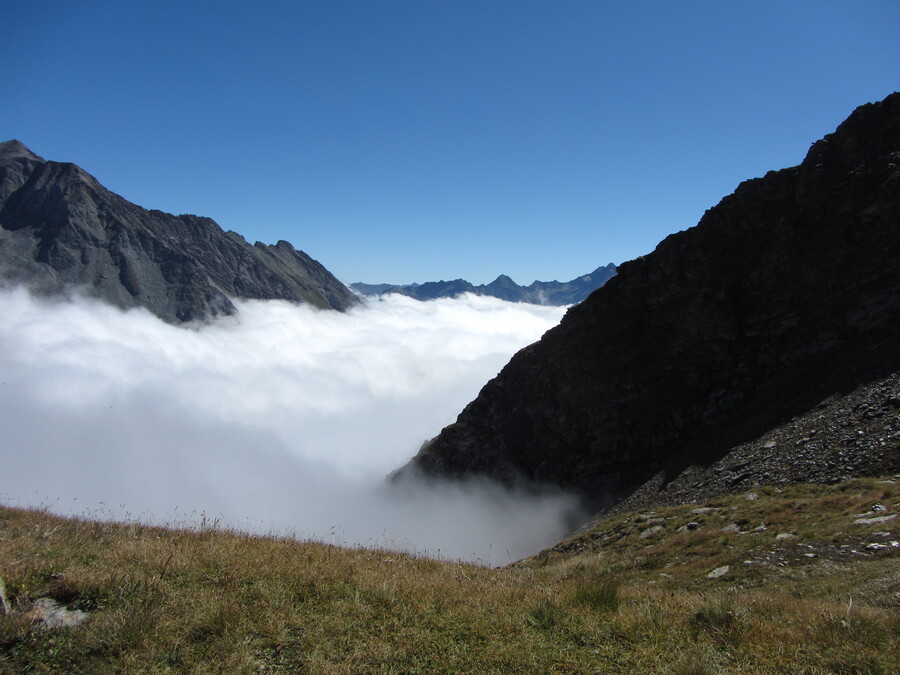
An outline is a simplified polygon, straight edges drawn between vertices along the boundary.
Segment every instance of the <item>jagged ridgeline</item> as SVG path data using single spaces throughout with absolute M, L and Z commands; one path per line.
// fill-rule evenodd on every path
M 501 275 L 490 284 L 474 285 L 462 279 L 405 285 L 352 283 L 350 287 L 366 296 L 379 296 L 394 293 L 408 296 L 420 300 L 430 300 L 438 298 L 453 298 L 465 293 L 483 296 L 489 296 L 508 301 L 557 306 L 577 304 L 615 275 L 617 266 L 611 263 L 567 282 L 551 281 L 535 281 L 527 286 L 518 285 L 509 276 Z
M 200 320 L 236 311 L 231 299 L 278 299 L 311 304 L 320 308 L 343 310 L 357 302 L 356 296 L 319 263 L 287 242 L 251 245 L 235 232 L 225 232 L 210 218 L 187 215 L 174 215 L 137 206 L 104 188 L 96 179 L 75 164 L 45 161 L 17 140 L 0 143 L 0 281 L 25 284 L 35 293 L 51 295 L 73 288 L 122 308 L 144 307 L 168 322 Z
M 697 226 L 665 238 L 651 254 L 621 265 L 615 277 L 566 315 L 559 326 L 547 332 L 539 342 L 520 351 L 440 435 L 424 445 L 409 466 L 431 475 L 457 477 L 482 475 L 509 482 L 521 478 L 577 490 L 601 506 L 625 497 L 652 479 L 663 485 L 695 466 L 708 466 L 833 396 L 841 397 L 870 382 L 883 381 L 900 368 L 900 93 L 879 102 L 859 107 L 834 133 L 813 144 L 802 164 L 747 181 L 705 214 Z M 900 470 L 899 392 L 890 390 L 875 407 L 879 430 L 822 446 L 847 473 L 859 466 L 886 473 Z M 810 436 L 790 444 L 760 441 L 760 448 L 772 467 L 790 461 L 797 445 L 815 446 Z M 734 472 L 738 483 L 756 470 L 746 466 Z M 758 481 L 775 478 L 761 470 Z

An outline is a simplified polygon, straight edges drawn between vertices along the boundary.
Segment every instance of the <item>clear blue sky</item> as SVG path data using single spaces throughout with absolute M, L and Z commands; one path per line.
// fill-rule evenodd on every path
M 120 2 L 30 0 L 3 5 L 0 50 L 0 139 L 18 138 L 47 159 L 77 162 L 115 192 L 147 208 L 205 215 L 255 241 L 288 240 L 322 262 L 343 280 L 400 283 L 462 277 L 481 284 L 504 272 L 520 283 L 575 277 L 609 261 L 618 263 L 649 252 L 667 234 L 689 227 L 742 180 L 800 162 L 811 143 L 830 131 L 856 107 L 900 88 L 900 1 L 689 2 L 475 1 Z

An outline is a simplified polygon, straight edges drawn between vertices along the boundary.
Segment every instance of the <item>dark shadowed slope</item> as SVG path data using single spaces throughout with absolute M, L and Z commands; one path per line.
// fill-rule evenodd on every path
M 310 303 L 321 308 L 345 309 L 356 302 L 355 295 L 314 259 L 283 241 L 275 245 L 249 244 L 235 232 L 224 232 L 212 219 L 190 215 L 178 216 L 142 208 L 105 189 L 97 180 L 75 164 L 45 161 L 16 140 L 0 143 L 0 279 L 25 284 L 40 294 L 55 294 L 73 286 L 122 308 L 142 306 L 169 322 L 197 320 L 236 311 L 229 298 L 276 299 Z
M 350 287 L 366 296 L 375 296 L 395 293 L 404 295 L 420 300 L 428 300 L 447 297 L 456 297 L 464 293 L 496 297 L 507 301 L 556 306 L 575 304 L 580 302 L 615 275 L 616 267 L 612 262 L 589 273 L 567 282 L 551 281 L 547 282 L 535 281 L 528 286 L 519 286 L 509 276 L 501 275 L 491 283 L 476 286 L 462 279 L 406 285 L 353 283 Z
M 621 265 L 616 276 L 567 315 L 537 343 L 520 351 L 443 433 L 425 445 L 410 464 L 429 474 L 456 477 L 481 474 L 507 481 L 522 477 L 582 491 L 600 505 L 624 497 L 655 475 L 674 477 L 693 464 L 710 464 L 733 448 L 816 406 L 821 401 L 900 370 L 900 93 L 860 107 L 832 134 L 814 144 L 802 164 L 747 181 L 707 212 L 696 227 L 667 237 L 652 254 Z M 900 449 L 893 439 L 885 461 L 897 465 Z M 882 420 L 899 428 L 895 406 Z M 790 448 L 772 447 L 771 453 L 791 453 Z

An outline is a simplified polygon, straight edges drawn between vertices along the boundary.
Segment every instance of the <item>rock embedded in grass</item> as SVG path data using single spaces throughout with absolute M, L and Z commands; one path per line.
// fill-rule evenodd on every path
M 891 514 L 889 515 L 872 517 L 870 518 L 859 518 L 854 520 L 854 524 L 862 524 L 860 525 L 880 523 L 888 521 L 896 518 L 896 514 Z
M 650 537 L 657 533 L 663 529 L 663 527 L 659 525 L 654 525 L 647 528 L 640 533 L 639 538 L 644 539 Z
M 729 573 L 730 569 L 731 568 L 727 565 L 716 568 L 707 574 L 707 579 L 714 579 L 719 578 Z
M 89 617 L 86 612 L 79 610 L 71 610 L 51 598 L 39 598 L 33 605 L 29 615 L 33 622 L 39 623 L 44 629 L 54 629 L 74 627 L 85 621 Z

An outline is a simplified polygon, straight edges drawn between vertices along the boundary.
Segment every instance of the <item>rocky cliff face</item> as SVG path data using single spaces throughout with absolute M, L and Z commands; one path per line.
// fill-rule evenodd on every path
M 73 287 L 123 308 L 142 306 L 167 321 L 178 322 L 203 319 L 236 311 L 230 298 L 277 299 L 309 303 L 322 308 L 345 309 L 356 302 L 355 295 L 312 258 L 283 241 L 275 245 L 249 244 L 237 233 L 223 231 L 212 219 L 190 215 L 178 216 L 142 208 L 105 189 L 92 176 L 74 164 L 45 161 L 16 140 L 0 144 L 0 280 L 25 284 L 40 294 L 54 294 Z
M 491 283 L 476 286 L 462 279 L 407 285 L 353 283 L 351 287 L 364 295 L 373 296 L 395 293 L 405 295 L 422 301 L 440 298 L 449 298 L 456 297 L 464 293 L 494 297 L 513 302 L 523 302 L 542 305 L 561 306 L 579 303 L 616 274 L 616 266 L 611 263 L 568 282 L 551 281 L 547 282 L 535 281 L 528 286 L 517 285 L 509 276 L 501 275 Z
M 481 474 L 508 482 L 521 478 L 578 490 L 602 506 L 623 498 L 655 476 L 667 482 L 693 466 L 712 465 L 735 448 L 832 398 L 900 371 L 900 93 L 859 108 L 835 132 L 813 145 L 802 164 L 745 182 L 705 214 L 697 226 L 664 239 L 653 253 L 620 266 L 617 275 L 567 315 L 536 344 L 521 350 L 440 435 L 425 445 L 406 470 L 453 477 Z M 900 462 L 898 434 L 888 432 L 886 465 Z M 763 453 L 791 453 L 791 448 L 760 444 Z M 883 417 L 900 430 L 895 414 Z

